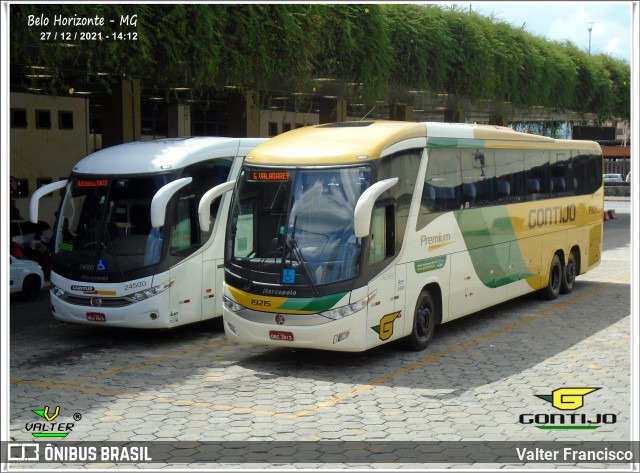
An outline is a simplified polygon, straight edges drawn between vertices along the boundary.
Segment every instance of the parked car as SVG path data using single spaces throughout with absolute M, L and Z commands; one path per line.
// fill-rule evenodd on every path
M 625 180 L 627 182 L 631 182 L 631 172 L 629 172 L 626 177 Z
M 34 261 L 27 259 L 20 259 L 10 255 L 10 294 L 19 293 L 23 300 L 30 301 L 36 300 L 40 295 L 45 280 L 43 271 L 40 265 Z
M 10 232 L 11 240 L 17 242 L 23 247 L 28 246 L 37 231 L 40 231 L 44 240 L 49 241 L 53 235 L 53 230 L 49 224 L 44 221 L 40 221 L 36 224 L 33 223 L 27 220 L 12 220 L 10 224 Z
M 623 178 L 622 174 L 612 173 L 608 173 L 604 174 L 604 182 L 624 182 L 624 178 Z

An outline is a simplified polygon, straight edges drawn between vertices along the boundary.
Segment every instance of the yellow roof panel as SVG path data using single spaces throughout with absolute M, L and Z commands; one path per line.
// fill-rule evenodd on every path
M 279 135 L 255 147 L 245 159 L 247 163 L 278 165 L 311 165 L 349 163 L 357 163 L 379 158 L 384 150 L 390 146 L 411 138 L 456 139 L 463 143 L 467 140 L 484 142 L 485 146 L 491 148 L 509 148 L 515 146 L 523 148 L 560 149 L 572 148 L 599 151 L 600 147 L 597 143 L 584 141 L 558 140 L 543 136 L 521 133 L 506 127 L 487 125 L 407 122 L 402 121 L 374 120 L 372 121 L 335 123 L 303 127 Z
M 369 160 L 379 158 L 383 150 L 394 144 L 407 139 L 426 136 L 425 124 L 415 122 L 390 121 L 369 121 L 365 122 L 351 122 L 303 127 L 281 134 L 258 146 L 250 153 L 247 162 L 265 164 L 290 164 L 307 165 L 363 162 L 357 157 L 368 156 Z

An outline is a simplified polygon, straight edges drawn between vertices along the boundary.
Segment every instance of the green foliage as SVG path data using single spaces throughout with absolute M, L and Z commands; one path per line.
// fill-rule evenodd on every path
M 387 97 L 397 98 L 414 88 L 478 100 L 485 99 L 525 106 L 541 106 L 595 114 L 602 120 L 613 117 L 630 118 L 630 64 L 605 55 L 589 55 L 571 43 L 551 42 L 500 21 L 454 6 L 398 4 L 154 4 L 13 4 L 9 6 L 11 24 L 10 37 L 11 66 L 31 75 L 30 85 L 50 94 L 64 93 L 79 80 L 97 82 L 108 89 L 122 77 L 141 78 L 144 86 L 167 96 L 175 94 L 174 87 L 190 87 L 193 99 L 230 87 L 261 90 L 265 95 L 279 91 L 313 93 L 314 78 L 328 78 L 344 86 L 336 92 L 350 99 L 368 102 Z M 137 41 L 64 41 L 42 40 L 41 32 L 61 29 L 28 26 L 28 16 L 101 17 L 112 19 L 137 14 L 137 26 L 128 29 L 137 33 Z M 108 22 L 102 29 L 105 34 L 114 30 Z M 83 31 L 83 27 L 70 27 L 67 31 Z

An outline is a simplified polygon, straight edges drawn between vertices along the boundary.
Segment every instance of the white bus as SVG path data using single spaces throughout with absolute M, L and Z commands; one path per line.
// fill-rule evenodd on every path
M 246 153 L 265 139 L 251 138 L 194 137 L 133 142 L 107 148 L 88 155 L 76 164 L 69 179 L 56 182 L 35 191 L 30 202 L 30 219 L 37 222 L 39 198 L 56 190 L 64 188 L 54 230 L 50 295 L 53 314 L 57 320 L 71 323 L 140 328 L 168 328 L 221 316 L 222 309 L 220 294 L 223 276 L 224 231 L 230 199 L 214 199 L 234 184 L 240 164 Z M 207 191 L 217 185 L 217 192 L 211 191 L 202 232 L 198 217 L 200 200 Z
M 223 319 L 226 334 L 231 340 L 256 344 L 348 351 L 360 351 L 402 338 L 411 349 L 424 350 L 432 337 L 435 326 L 536 290 L 550 299 L 572 290 L 576 276 L 593 268 L 600 261 L 603 227 L 602 153 L 595 142 L 559 140 L 516 132 L 508 128 L 484 125 L 375 121 L 325 124 L 286 132 L 257 147 L 245 159 L 236 184 L 227 225 Z

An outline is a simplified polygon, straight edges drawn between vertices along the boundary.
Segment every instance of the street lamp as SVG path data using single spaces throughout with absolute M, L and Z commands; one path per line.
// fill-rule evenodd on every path
M 591 34 L 594 22 L 592 21 L 586 23 L 589 33 L 589 45 L 588 50 L 590 56 L 591 53 Z

